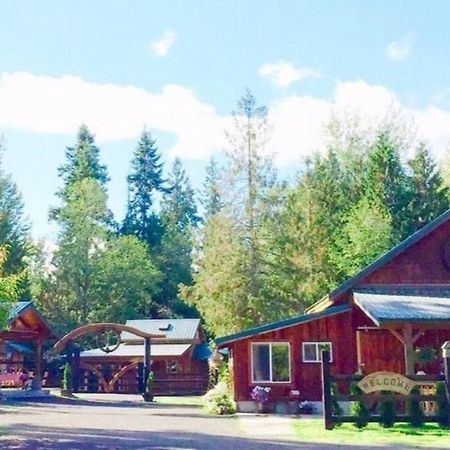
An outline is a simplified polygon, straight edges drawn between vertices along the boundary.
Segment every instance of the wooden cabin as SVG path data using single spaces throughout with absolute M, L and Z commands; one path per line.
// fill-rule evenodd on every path
M 43 370 L 43 347 L 45 342 L 56 339 L 56 336 L 50 325 L 45 318 L 30 301 L 22 301 L 12 305 L 10 312 L 8 322 L 8 327 L 5 331 L 0 331 L 0 383 L 2 387 L 17 387 L 19 384 L 19 374 L 20 370 L 25 369 L 33 373 L 34 388 L 40 389 L 42 380 Z
M 154 395 L 171 395 L 202 394 L 206 392 L 208 381 L 208 359 L 211 354 L 199 319 L 149 319 L 147 320 L 128 320 L 125 324 L 146 333 L 165 336 L 164 338 L 151 338 L 151 370 L 155 373 Z M 144 339 L 127 332 L 122 332 L 120 336 L 120 343 L 114 351 L 106 353 L 99 348 L 82 351 L 80 355 L 80 372 L 79 389 L 83 391 L 96 392 L 139 393 L 139 365 L 143 363 L 145 350 Z
M 450 210 L 399 244 L 311 307 L 301 316 L 253 328 L 216 339 L 219 348 L 227 348 L 229 352 L 235 398 L 241 411 L 249 411 L 255 408 L 249 394 L 256 385 L 271 387 L 271 399 L 276 403 L 295 398 L 317 402 L 321 400 L 321 379 L 320 366 L 322 349 L 329 349 L 331 353 L 333 374 L 366 374 L 381 370 L 391 371 L 408 375 L 419 371 L 435 375 L 442 371 L 440 348 L 445 341 L 450 339 Z M 419 355 L 432 355 L 427 361 Z

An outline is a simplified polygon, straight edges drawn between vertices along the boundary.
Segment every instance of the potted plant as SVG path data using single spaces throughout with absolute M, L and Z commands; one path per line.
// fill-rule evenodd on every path
M 312 414 L 314 413 L 316 409 L 314 404 L 305 400 L 298 403 L 298 410 L 300 414 Z
M 257 408 L 258 413 L 266 413 L 270 411 L 269 405 L 269 401 L 271 389 L 270 387 L 255 386 L 251 392 L 251 398 L 256 402 Z
M 63 396 L 72 396 L 72 389 L 73 373 L 71 365 L 67 362 L 64 367 L 62 383 L 61 394 Z
M 155 376 L 153 371 L 150 371 L 147 378 L 145 387 L 145 391 L 143 395 L 144 401 L 148 402 L 152 402 L 154 397 L 153 392 L 153 388 Z

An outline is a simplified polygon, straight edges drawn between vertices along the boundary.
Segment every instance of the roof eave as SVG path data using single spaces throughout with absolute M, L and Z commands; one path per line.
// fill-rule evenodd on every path
M 241 332 L 230 335 L 217 338 L 215 341 L 218 347 L 222 347 L 234 342 L 252 337 L 253 336 L 266 333 L 293 326 L 313 321 L 319 319 L 329 317 L 346 312 L 351 311 L 351 305 L 340 305 L 333 308 L 335 309 L 329 309 L 316 313 L 306 314 L 282 321 L 275 322 L 245 330 Z

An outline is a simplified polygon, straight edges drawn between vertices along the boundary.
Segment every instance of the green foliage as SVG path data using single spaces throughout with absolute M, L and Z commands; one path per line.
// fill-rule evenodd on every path
M 220 182 L 220 172 L 217 163 L 214 158 L 211 158 L 206 170 L 206 174 L 202 193 L 201 202 L 204 208 L 204 216 L 207 218 L 217 213 L 222 209 L 224 205 L 222 189 Z
M 379 406 L 379 422 L 382 427 L 387 428 L 391 427 L 395 424 L 396 420 L 396 415 L 395 404 L 392 400 L 388 399 L 382 399 Z M 390 395 L 390 393 L 382 392 L 383 395 Z
M 406 405 L 406 413 L 410 418 L 410 422 L 409 422 L 412 427 L 421 427 L 425 420 L 424 413 L 419 400 L 409 400 Z M 420 390 L 418 386 L 416 386 L 411 389 L 410 394 L 420 394 Z
M 148 374 L 146 382 L 145 391 L 148 394 L 153 394 L 154 383 L 155 379 L 155 375 L 153 371 L 150 371 Z
M 64 183 L 64 187 L 70 186 L 77 182 L 90 178 L 96 181 L 101 185 L 105 185 L 109 178 L 107 173 L 106 166 L 102 165 L 99 160 L 99 155 L 100 151 L 95 142 L 94 136 L 85 125 L 82 125 L 78 132 L 75 145 L 66 149 L 66 163 L 59 167 L 58 172 Z M 64 188 L 60 194 L 64 196 Z
M 355 401 L 351 403 L 351 415 L 356 416 L 355 427 L 360 429 L 365 428 L 368 424 L 368 420 L 370 417 L 370 412 L 367 406 L 364 401 Z M 352 383 L 350 391 L 352 395 L 362 395 L 362 390 L 358 387 L 356 383 Z
M 21 272 L 9 274 L 4 273 L 8 258 L 8 251 L 6 247 L 0 247 L 0 331 L 6 328 L 8 324 L 8 320 L 12 304 L 19 299 L 22 290 L 22 286 L 25 275 L 25 273 Z
M 133 155 L 131 163 L 131 173 L 127 176 L 128 188 L 128 199 L 126 215 L 121 228 L 121 234 L 132 234 L 146 242 L 151 250 L 155 250 L 161 239 L 162 233 L 162 226 L 159 218 L 153 207 L 155 199 L 155 195 L 170 192 L 166 186 L 166 181 L 163 177 L 163 164 L 160 160 L 160 155 L 156 146 L 156 142 L 148 131 L 144 130 L 141 136 Z
M 446 383 L 441 381 L 436 384 L 436 393 L 437 401 L 436 399 L 437 408 L 437 412 L 438 422 L 441 427 L 450 427 L 450 404 L 448 398 Z
M 412 172 L 410 185 L 411 187 L 411 200 L 409 204 L 409 228 L 408 232 L 411 234 L 436 218 L 450 207 L 449 196 L 450 192 L 448 187 L 444 185 L 442 176 L 425 145 L 421 144 L 417 150 L 414 158 L 410 160 L 408 164 Z
M 225 382 L 221 381 L 212 389 L 207 392 L 203 398 L 205 411 L 211 414 L 220 415 L 228 415 L 236 413 L 236 405 L 231 395 Z
M 341 422 L 340 418 L 343 414 L 343 409 L 339 402 L 337 400 L 333 400 L 332 403 L 332 414 L 337 417 L 336 418 L 335 427 L 337 427 L 341 426 L 342 422 Z M 331 392 L 333 396 L 338 394 L 339 393 L 337 384 L 334 382 L 332 383 L 331 384 Z
M 62 388 L 67 391 L 72 391 L 73 373 L 72 368 L 70 364 L 66 363 L 64 367 Z
M 393 231 L 391 217 L 384 207 L 372 202 L 365 196 L 346 214 L 343 225 L 336 234 L 332 248 L 332 252 L 330 256 L 332 261 L 345 278 L 353 276 L 360 270 L 385 252 L 390 249 L 393 243 Z

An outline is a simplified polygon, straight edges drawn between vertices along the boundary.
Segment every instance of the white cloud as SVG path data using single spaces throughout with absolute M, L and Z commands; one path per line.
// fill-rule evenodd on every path
M 289 86 L 293 83 L 308 78 L 317 78 L 321 76 L 320 72 L 317 71 L 310 68 L 297 68 L 290 62 L 282 60 L 276 63 L 270 63 L 264 64 L 259 68 L 258 72 L 261 76 L 269 79 L 275 86 L 283 88 Z
M 411 55 L 412 51 L 412 47 L 414 39 L 414 35 L 408 34 L 398 41 L 394 41 L 388 44 L 386 48 L 386 55 L 388 59 L 395 61 L 399 61 L 407 59 Z
M 162 57 L 166 56 L 176 40 L 177 36 L 175 32 L 171 30 L 167 30 L 160 38 L 154 41 L 150 44 L 150 48 L 151 52 L 154 56 Z
M 176 141 L 169 153 L 188 158 L 205 158 L 212 151 L 224 145 L 223 132 L 227 119 L 219 116 L 211 105 L 201 102 L 192 90 L 179 85 L 167 85 L 158 94 L 132 86 L 92 83 L 75 76 L 54 77 L 37 75 L 26 72 L 0 74 L 0 126 L 11 127 L 22 131 L 51 134 L 74 134 L 81 124 L 85 123 L 93 130 L 100 141 L 134 138 L 139 135 L 145 125 L 153 129 L 174 134 Z
M 168 150 L 169 154 L 191 159 L 205 159 L 225 146 L 224 130 L 230 127 L 231 117 L 219 115 L 213 106 L 200 100 L 192 89 L 178 85 L 167 85 L 159 92 L 153 92 L 133 86 L 92 83 L 75 76 L 51 77 L 22 72 L 0 74 L 0 128 L 10 128 L 25 132 L 74 135 L 81 123 L 86 123 L 96 134 L 98 141 L 111 141 L 125 139 L 135 139 L 145 125 L 154 130 L 171 134 L 175 139 L 173 146 Z M 357 81 L 338 82 L 332 97 L 327 99 L 297 95 L 280 97 L 269 105 L 270 121 L 274 128 L 268 151 L 276 153 L 279 165 L 294 164 L 313 151 L 324 147 L 324 128 L 328 121 L 331 113 L 348 118 L 359 116 L 357 132 L 365 133 L 367 140 L 371 138 L 369 131 L 385 121 L 395 121 L 399 115 L 413 118 L 417 125 L 418 138 L 426 139 L 436 156 L 440 156 L 450 141 L 450 110 L 432 105 L 419 109 L 406 108 L 402 105 L 395 93 L 383 86 L 369 84 L 361 80 Z

